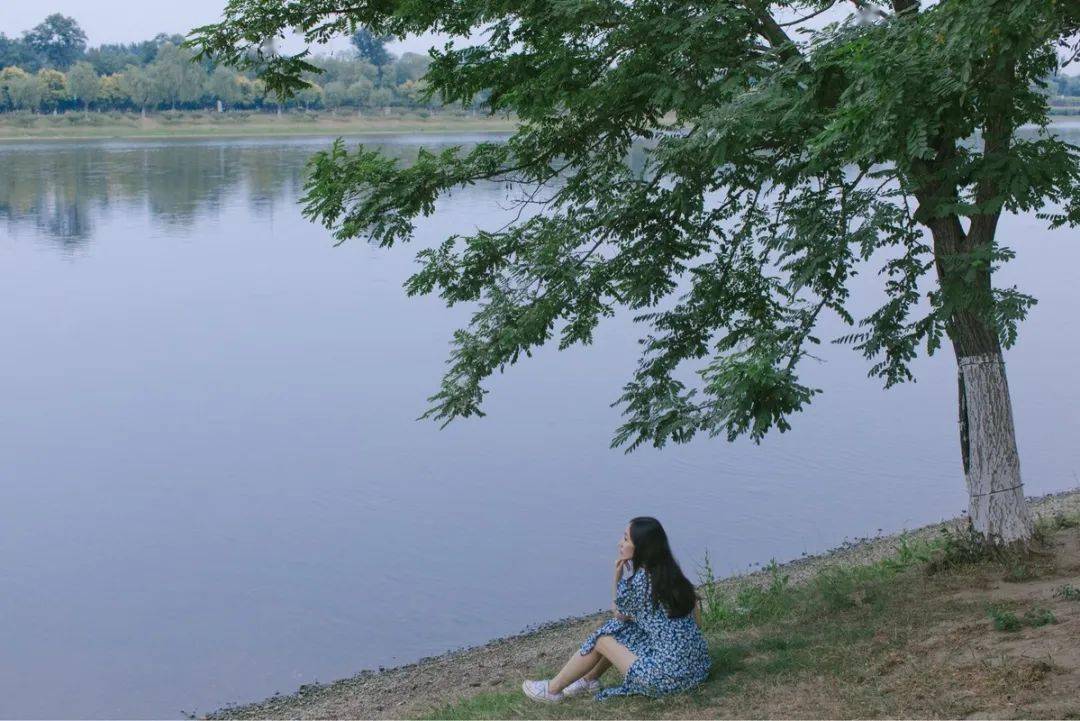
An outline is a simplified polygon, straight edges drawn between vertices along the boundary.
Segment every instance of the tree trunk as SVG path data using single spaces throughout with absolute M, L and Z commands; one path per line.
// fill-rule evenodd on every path
M 992 242 L 996 223 L 981 219 L 974 223 L 970 233 L 965 233 L 957 215 L 929 219 L 927 223 L 933 233 L 935 258 L 941 291 L 947 299 L 969 298 L 969 302 L 961 304 L 954 311 L 947 328 L 957 359 L 959 395 L 959 427 L 963 465 L 969 496 L 969 514 L 973 529 L 995 545 L 1029 541 L 1033 531 L 1033 519 L 1024 497 L 1010 396 L 999 339 L 996 331 L 978 311 L 992 303 L 991 271 L 984 262 L 975 267 L 965 260 L 980 244 Z
M 1033 520 L 1024 496 L 1009 391 L 1003 358 L 1000 352 L 958 357 L 959 417 L 962 458 L 969 495 L 969 513 L 974 529 L 995 543 L 1007 544 L 1030 539 L 1033 528 Z

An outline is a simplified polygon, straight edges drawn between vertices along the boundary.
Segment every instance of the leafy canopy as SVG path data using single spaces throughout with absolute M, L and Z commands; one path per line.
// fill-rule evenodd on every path
M 818 339 L 813 330 L 826 308 L 858 328 L 844 339 L 873 362 L 870 372 L 889 385 L 910 379 L 909 363 L 922 347 L 934 353 L 957 313 L 974 314 L 1008 346 L 1033 299 L 1013 288 L 993 289 L 977 280 L 1009 256 L 993 237 L 998 213 L 1056 208 L 1045 216 L 1051 226 L 1080 221 L 1080 150 L 1048 133 L 1043 79 L 1076 56 L 1080 3 L 1063 0 L 946 0 L 921 7 L 916 0 L 896 0 L 889 6 L 820 0 L 358 0 L 229 0 L 222 23 L 195 29 L 191 42 L 205 54 L 258 72 L 270 88 L 286 95 L 304 86 L 300 73 L 316 70 L 302 54 L 274 55 L 260 52 L 266 39 L 296 27 L 313 43 L 365 27 L 379 35 L 483 33 L 480 45 L 432 49 L 426 92 L 464 103 L 485 92 L 490 113 L 515 112 L 523 122 L 508 142 L 421 152 L 408 168 L 361 145 L 351 151 L 341 140 L 312 159 L 304 213 L 326 225 L 340 241 L 363 236 L 385 248 L 411 239 L 417 215 L 430 215 L 440 193 L 479 181 L 502 181 L 520 190 L 518 217 L 502 228 L 455 236 L 419 254 L 421 269 L 406 282 L 409 294 L 437 293 L 448 303 L 475 303 L 471 324 L 456 332 L 446 374 L 426 416 L 445 421 L 481 413 L 485 378 L 557 336 L 559 348 L 590 342 L 601 319 L 628 308 L 646 329 L 639 366 L 618 400 L 626 415 L 613 444 L 683 442 L 698 432 L 760 438 L 774 426 L 782 431 L 818 390 L 800 383 L 798 367 Z M 849 279 L 868 263 L 880 272 L 888 299 L 868 316 L 856 320 L 847 311 Z M 954 220 L 966 223 L 960 250 L 934 247 L 921 228 Z M 942 280 L 923 306 L 917 281 L 936 266 Z M 634 140 L 645 140 L 645 169 L 635 172 L 627 156 Z M 1023 123 L 1042 128 L 1034 137 L 1015 134 Z M 691 384 L 679 376 L 688 364 L 701 378 Z

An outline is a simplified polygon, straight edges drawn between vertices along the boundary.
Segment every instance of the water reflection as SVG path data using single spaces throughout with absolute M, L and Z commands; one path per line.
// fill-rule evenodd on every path
M 30 231 L 73 250 L 94 236 L 99 219 L 106 208 L 148 213 L 154 225 L 171 233 L 189 232 L 201 219 L 216 218 L 233 200 L 240 199 L 258 216 L 267 216 L 284 206 L 292 213 L 302 192 L 306 159 L 330 142 L 326 139 L 286 141 L 61 144 L 0 147 L 0 222 L 10 235 Z M 384 154 L 407 164 L 415 157 L 419 145 L 388 140 L 377 143 Z M 425 147 L 439 148 L 454 144 L 468 146 L 474 139 L 429 139 Z
M 271 214 L 284 203 L 292 210 L 301 194 L 307 158 L 329 143 L 330 139 L 307 139 L 290 141 L 270 140 L 211 142 L 128 143 L 0 145 L 0 220 L 12 234 L 28 228 L 69 248 L 76 248 L 94 235 L 97 220 L 105 208 L 121 206 L 134 213 L 144 206 L 155 223 L 171 232 L 188 231 L 203 217 L 216 217 L 232 198 L 243 198 L 255 215 Z M 407 164 L 415 157 L 420 143 L 435 150 L 455 144 L 467 147 L 480 136 L 434 138 L 411 137 L 407 143 L 391 136 L 381 141 L 350 140 L 378 146 L 381 153 Z M 627 158 L 631 168 L 640 173 L 645 159 L 645 145 L 635 144 Z M 1080 144 L 1080 124 L 1055 125 L 1054 132 Z M 492 135 L 483 138 L 492 141 L 504 136 Z M 489 186 L 486 191 L 494 195 L 496 188 Z

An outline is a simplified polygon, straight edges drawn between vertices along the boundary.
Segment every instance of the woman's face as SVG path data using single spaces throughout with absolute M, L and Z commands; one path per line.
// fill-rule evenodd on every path
M 629 525 L 624 529 L 624 533 L 618 545 L 619 559 L 632 559 L 634 552 L 634 545 L 631 539 Z

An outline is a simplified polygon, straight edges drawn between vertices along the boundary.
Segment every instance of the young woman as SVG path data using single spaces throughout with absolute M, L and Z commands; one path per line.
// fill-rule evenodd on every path
M 556 703 L 567 697 L 596 691 L 596 701 L 617 695 L 641 694 L 656 697 L 689 689 L 703 682 L 709 673 L 710 663 L 706 642 L 701 632 L 700 612 L 694 587 L 682 572 L 672 554 L 665 530 L 654 517 L 637 517 L 630 521 L 619 544 L 613 586 L 615 618 L 608 620 L 588 637 L 556 676 L 549 680 L 525 680 L 522 687 L 528 697 L 541 702 Z M 600 690 L 599 678 L 613 664 L 624 676 L 624 684 Z M 629 577 L 623 577 L 627 569 L 633 571 Z

